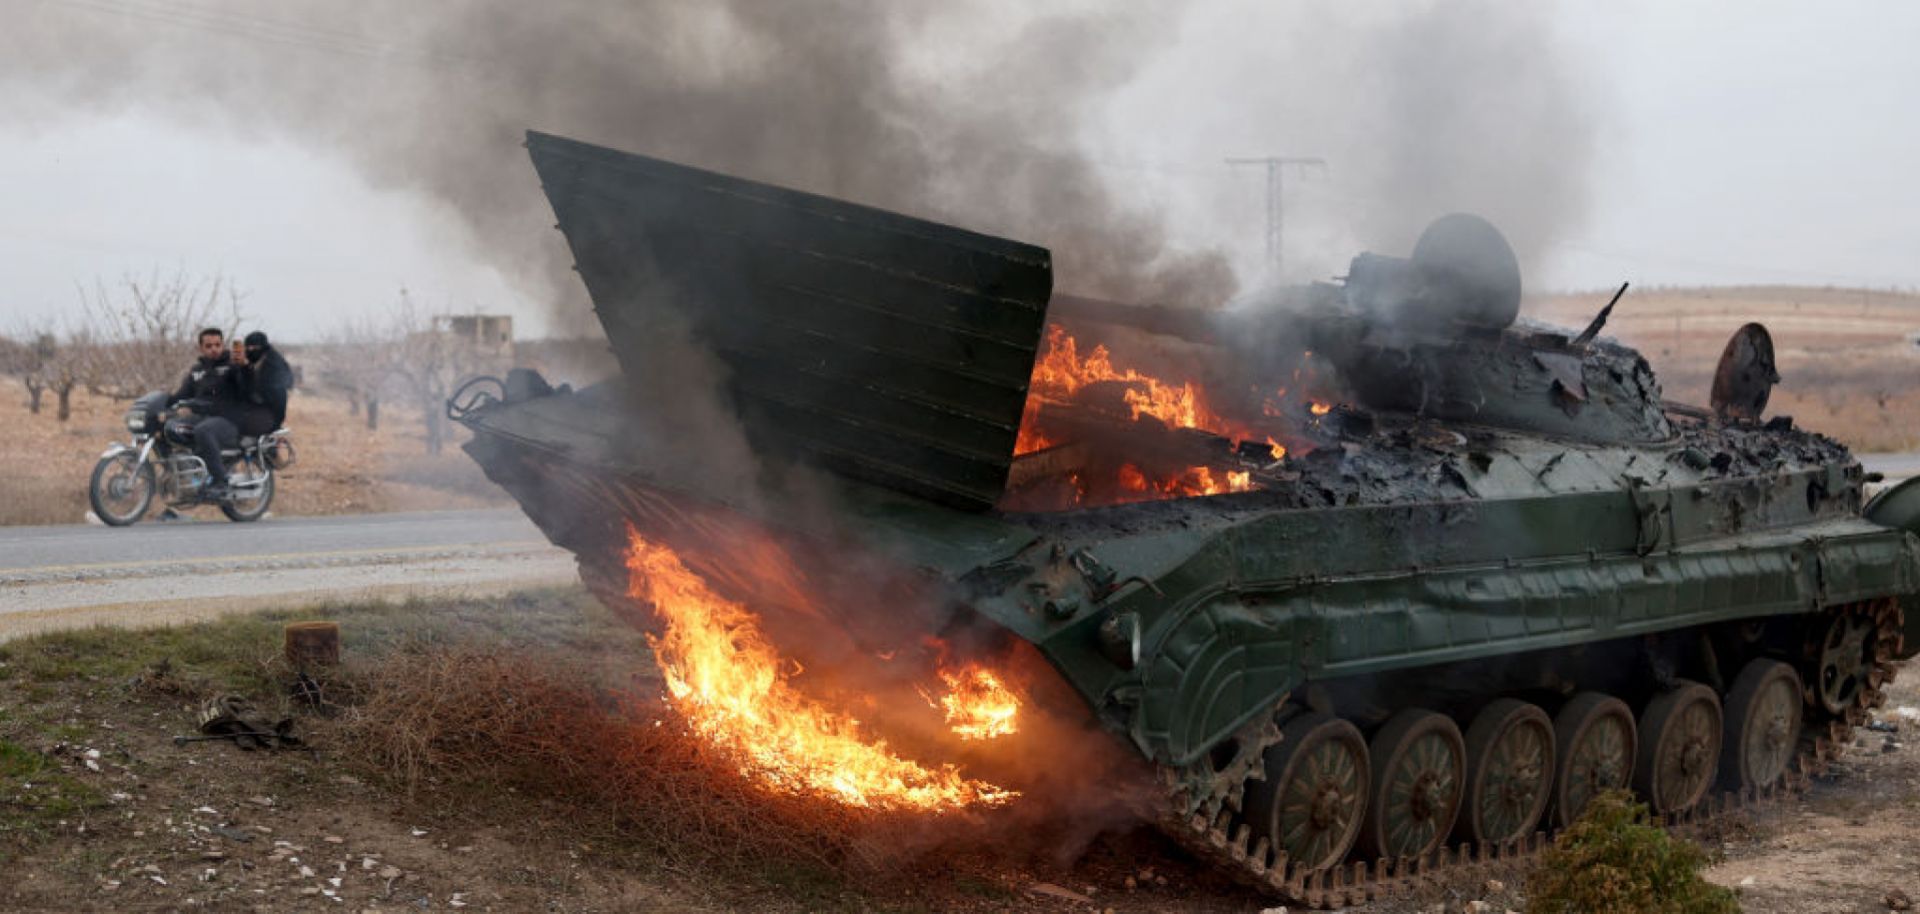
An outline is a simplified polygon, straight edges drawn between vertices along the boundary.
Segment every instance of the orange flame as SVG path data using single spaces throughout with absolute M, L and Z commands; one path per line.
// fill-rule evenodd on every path
M 1330 404 L 1316 401 L 1311 403 L 1309 409 L 1311 414 L 1315 416 L 1320 416 L 1325 415 L 1330 412 L 1332 408 Z
M 1080 357 L 1077 342 L 1060 324 L 1049 324 L 1045 350 L 1035 363 L 1029 386 L 1029 407 L 1038 407 L 1032 397 L 1065 401 L 1088 385 L 1100 382 L 1123 382 L 1132 386 L 1123 395 L 1133 421 L 1146 414 L 1172 427 L 1195 428 L 1237 438 L 1242 436 L 1206 405 L 1203 391 L 1191 381 L 1175 385 L 1132 369 L 1117 370 L 1105 345 L 1098 345 L 1084 358 Z M 1024 417 L 1015 453 L 1027 453 L 1052 443 L 1032 428 L 1037 408 L 1030 408 Z
M 1133 493 L 1146 493 L 1167 497 L 1191 497 L 1250 491 L 1253 487 L 1250 471 L 1227 471 L 1224 480 L 1217 478 L 1211 468 L 1206 466 L 1188 467 L 1178 475 L 1164 479 L 1151 478 L 1133 464 L 1122 464 L 1117 473 L 1117 480 L 1122 491 Z
M 1046 346 L 1036 361 L 1030 380 L 1027 404 L 1017 436 L 1015 454 L 1026 454 L 1061 443 L 1038 430 L 1043 402 L 1069 402 L 1083 389 L 1096 383 L 1115 382 L 1127 385 L 1120 395 L 1135 422 L 1150 416 L 1168 427 L 1197 429 L 1229 438 L 1235 443 L 1264 438 L 1275 460 L 1285 457 L 1286 448 L 1267 436 L 1221 417 L 1209 407 L 1204 388 L 1191 380 L 1173 384 L 1131 368 L 1117 368 L 1107 347 L 1098 345 L 1082 357 L 1077 340 L 1057 323 L 1047 327 Z M 1254 488 L 1250 470 L 1227 471 L 1222 474 L 1207 466 L 1188 467 L 1168 475 L 1169 469 L 1159 468 L 1150 474 L 1134 463 L 1122 463 L 1110 483 L 1091 482 L 1076 474 L 1068 474 L 1075 490 L 1070 503 L 1076 505 L 1092 500 L 1111 504 L 1116 493 L 1122 502 L 1144 498 L 1180 498 L 1248 491 Z M 1271 415 L 1284 416 L 1278 405 L 1268 401 L 1264 410 Z
M 824 796 L 852 806 L 935 811 L 1004 803 L 1018 794 L 961 776 L 951 764 L 932 769 L 891 753 L 884 743 L 863 737 L 858 720 L 818 706 L 791 686 L 782 660 L 745 607 L 718 596 L 669 549 L 631 532 L 627 562 L 630 594 L 651 604 L 664 623 L 664 634 L 647 636 L 665 677 L 670 700 L 704 739 L 732 756 L 744 771 L 784 791 Z
M 959 673 L 941 672 L 941 677 L 949 691 L 938 700 L 937 707 L 944 710 L 950 729 L 964 739 L 990 739 L 1017 732 L 1017 718 L 1020 702 L 1013 692 L 990 671 L 975 665 L 970 665 Z

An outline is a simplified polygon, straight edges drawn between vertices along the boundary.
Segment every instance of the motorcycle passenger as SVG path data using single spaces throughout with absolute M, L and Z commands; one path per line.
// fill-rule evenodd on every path
M 294 382 L 292 369 L 284 357 L 272 346 L 264 332 L 256 331 L 245 336 L 243 349 L 236 350 L 238 357 L 234 360 L 237 398 L 229 412 L 222 414 L 236 425 L 241 435 L 255 437 L 272 432 L 284 423 L 289 392 Z

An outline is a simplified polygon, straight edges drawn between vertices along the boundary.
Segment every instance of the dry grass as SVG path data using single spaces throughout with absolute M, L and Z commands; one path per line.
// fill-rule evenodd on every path
M 875 886 L 907 876 L 939 846 L 950 850 L 978 840 L 979 830 L 961 822 L 946 831 L 925 817 L 850 808 L 828 800 L 779 792 L 741 773 L 740 766 L 689 731 L 682 719 L 653 700 L 607 693 L 596 684 L 594 672 L 566 654 L 529 648 L 457 644 L 398 651 L 353 683 L 359 699 L 343 720 L 340 743 L 371 776 L 387 779 L 417 801 L 473 806 L 507 793 L 564 806 L 576 838 L 633 847 L 658 857 L 669 868 L 765 873 L 770 864 L 813 868 Z
M 418 411 L 388 405 L 378 431 L 368 431 L 360 417 L 350 415 L 345 401 L 297 390 L 290 402 L 287 424 L 293 430 L 300 461 L 281 478 L 273 509 L 277 515 L 318 515 L 465 508 L 509 503 L 457 446 L 465 434 L 456 430 L 454 440 L 440 456 L 426 456 Z M 93 465 L 110 442 L 128 440 L 122 421 L 128 403 L 75 392 L 72 418 L 64 424 L 55 420 L 53 398 L 48 396 L 40 415 L 29 414 L 24 389 L 12 378 L 0 380 L 0 457 L 0 525 L 76 523 L 89 511 L 86 490 Z

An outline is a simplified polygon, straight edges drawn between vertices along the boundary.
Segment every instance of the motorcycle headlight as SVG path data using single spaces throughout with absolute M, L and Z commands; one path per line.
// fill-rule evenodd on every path
M 128 414 L 125 419 L 126 426 L 131 432 L 140 433 L 145 431 L 147 426 L 147 422 L 144 416 L 137 414 Z

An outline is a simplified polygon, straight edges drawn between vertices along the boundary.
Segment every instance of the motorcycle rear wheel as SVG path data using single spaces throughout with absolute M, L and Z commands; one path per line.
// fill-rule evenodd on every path
M 151 463 L 142 464 L 134 453 L 120 453 L 100 459 L 90 477 L 89 499 L 96 517 L 109 526 L 127 526 L 139 521 L 150 507 L 157 489 L 154 467 Z
M 229 520 L 242 523 L 257 521 L 266 514 L 270 507 L 275 491 L 275 472 L 253 458 L 248 458 L 239 464 L 248 470 L 263 473 L 265 478 L 257 489 L 234 488 L 234 497 L 221 501 L 219 507 Z

